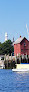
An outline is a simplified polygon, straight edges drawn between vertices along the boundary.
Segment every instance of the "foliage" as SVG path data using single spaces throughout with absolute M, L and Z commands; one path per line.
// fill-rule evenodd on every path
M 13 41 L 9 40 L 3 43 L 0 42 L 0 55 L 4 54 L 2 55 L 7 54 L 11 55 L 11 54 L 14 50 L 12 43 L 12 42 Z

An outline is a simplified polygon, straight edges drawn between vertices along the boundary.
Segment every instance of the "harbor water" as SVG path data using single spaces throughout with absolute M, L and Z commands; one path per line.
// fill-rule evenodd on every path
M 6 69 L 8 70 L 2 69 L 0 69 L 0 92 L 29 92 L 29 72 L 19 73 L 20 72 L 16 73 L 18 72 L 13 72 L 12 70 Z

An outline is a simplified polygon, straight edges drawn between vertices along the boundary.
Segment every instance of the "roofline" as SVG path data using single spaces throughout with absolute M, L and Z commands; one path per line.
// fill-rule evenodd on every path
M 25 39 L 29 42 L 27 38 L 25 37 L 23 37 L 22 41 L 20 43 Z M 19 44 L 19 42 L 17 43 L 13 42 L 15 43 L 12 45 Z
M 25 39 L 29 42 L 27 38 L 25 36 L 20 43 Z

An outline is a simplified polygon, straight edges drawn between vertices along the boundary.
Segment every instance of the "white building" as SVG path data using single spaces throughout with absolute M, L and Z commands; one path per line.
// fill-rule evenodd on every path
M 5 36 L 5 41 L 9 40 L 8 39 L 8 35 L 6 31 Z

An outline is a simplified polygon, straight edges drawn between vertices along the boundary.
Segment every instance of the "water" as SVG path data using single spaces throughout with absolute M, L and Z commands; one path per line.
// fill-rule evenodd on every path
M 3 69 L 5 70 L 0 70 L 0 92 L 29 92 L 29 73 L 22 73 L 12 72 L 12 70 L 7 70 Z

